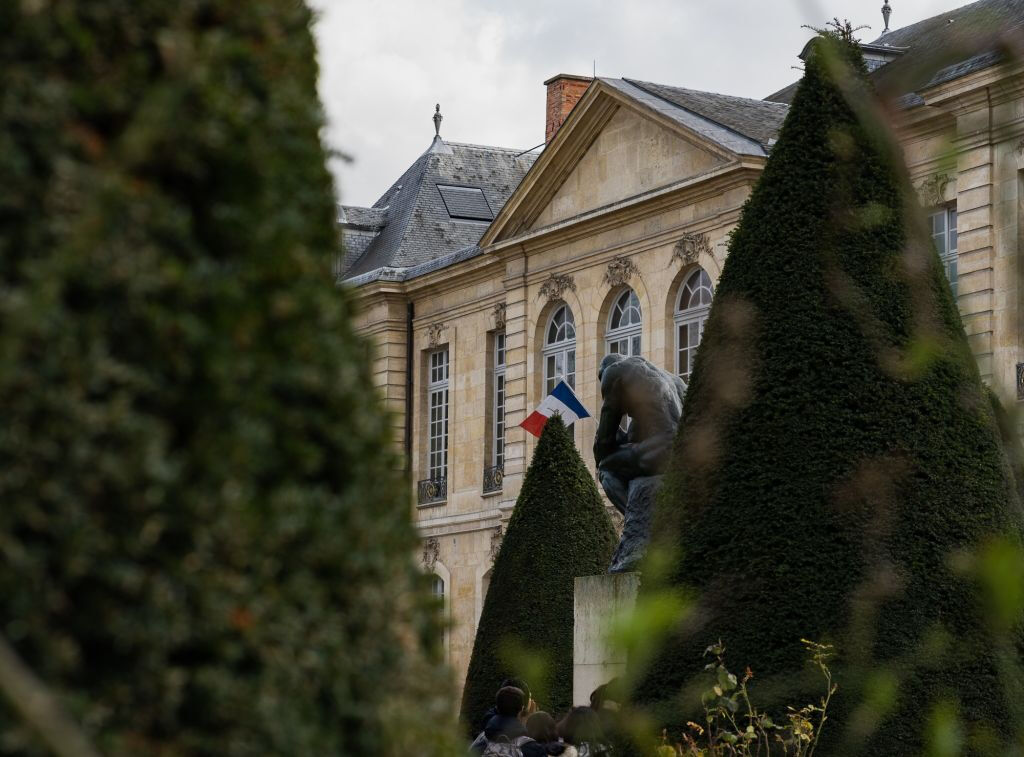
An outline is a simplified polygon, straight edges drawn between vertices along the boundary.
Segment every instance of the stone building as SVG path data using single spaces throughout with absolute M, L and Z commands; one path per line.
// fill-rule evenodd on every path
M 445 142 L 440 136 L 440 112 L 435 114 L 436 136 L 430 146 L 372 208 L 341 207 L 339 217 L 346 245 L 336 273 L 361 303 L 361 329 L 373 337 L 376 382 L 393 413 L 396 439 L 407 461 L 416 520 L 423 538 L 422 559 L 453 623 L 447 641 L 451 661 L 460 678 L 466 669 L 491 565 L 536 441 L 517 426 L 560 377 L 570 383 L 593 415 L 600 407 L 597 364 L 608 351 L 641 355 L 687 378 L 727 250 L 727 239 L 766 161 L 795 87 L 755 100 L 631 80 L 558 75 L 548 81 L 544 149 L 520 151 Z M 1018 397 L 1022 385 L 1024 293 L 1018 286 L 1017 255 L 1024 232 L 1024 65 L 1005 46 L 1024 46 L 1024 0 L 987 0 L 889 32 L 862 48 L 879 84 L 906 86 L 891 117 L 959 304 L 982 375 L 1004 398 Z M 593 418 L 574 427 L 577 446 L 592 469 Z

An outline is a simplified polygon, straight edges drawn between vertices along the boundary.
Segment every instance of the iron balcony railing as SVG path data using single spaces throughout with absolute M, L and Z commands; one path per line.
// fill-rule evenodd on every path
M 503 479 L 503 465 L 497 465 L 495 466 L 485 467 L 483 473 L 483 481 L 482 492 L 485 494 L 493 492 L 501 491 Z
M 426 479 L 418 482 L 418 503 L 420 506 L 433 505 L 445 502 L 447 497 L 447 481 L 446 477 L 440 477 L 436 478 Z

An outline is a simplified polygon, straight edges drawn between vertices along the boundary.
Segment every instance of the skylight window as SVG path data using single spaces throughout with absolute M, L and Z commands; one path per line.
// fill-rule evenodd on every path
M 481 189 L 477 187 L 464 187 L 438 184 L 437 186 L 450 218 L 456 220 L 493 221 L 494 215 Z

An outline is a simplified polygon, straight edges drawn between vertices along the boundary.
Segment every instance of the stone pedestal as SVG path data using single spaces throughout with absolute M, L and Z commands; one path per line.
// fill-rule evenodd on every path
M 574 638 L 573 705 L 588 705 L 591 692 L 599 686 L 624 672 L 627 663 L 624 655 L 609 649 L 606 637 L 614 619 L 634 607 L 641 577 L 637 573 L 619 573 L 576 578 L 574 590 Z

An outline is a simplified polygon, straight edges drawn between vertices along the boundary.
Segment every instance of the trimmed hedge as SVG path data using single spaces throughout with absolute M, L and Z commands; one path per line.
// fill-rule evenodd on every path
M 294 0 L 240 3 L 229 0 L 57 0 L 0 4 L 0 185 L 0 621 L 0 632 L 61 700 L 104 753 L 121 755 L 440 754 L 451 688 L 441 660 L 439 612 L 412 560 L 417 542 L 393 453 L 388 417 L 375 401 L 366 345 L 352 330 L 350 301 L 332 285 L 331 262 L 338 249 L 334 195 L 319 136 L 322 124 L 309 10 Z M 0 697 L 0 752 L 16 755 L 41 755 L 40 744 Z
M 554 714 L 566 712 L 572 705 L 574 578 L 606 573 L 616 542 L 616 533 L 591 475 L 577 451 L 571 433 L 556 414 L 547 422 L 537 445 L 495 562 L 477 632 L 462 699 L 461 718 L 468 733 L 492 705 L 501 680 L 524 672 L 511 665 L 506 653 L 511 649 L 524 650 L 547 662 L 544 680 L 526 680 L 535 694 L 540 693 L 539 707 Z
M 827 35 L 813 51 L 787 119 L 732 240 L 689 388 L 671 470 L 655 519 L 656 544 L 674 556 L 673 582 L 699 590 L 698 613 L 663 648 L 635 694 L 675 726 L 693 715 L 679 689 L 702 665 L 702 650 L 720 637 L 734 666 L 750 665 L 758 679 L 759 704 L 796 705 L 819 701 L 821 678 L 805 679 L 801 637 L 838 644 L 837 678 L 841 686 L 826 732 L 833 749 L 846 728 L 857 728 L 851 710 L 870 695 L 884 702 L 875 673 L 894 672 L 899 683 L 899 703 L 865 747 L 870 754 L 917 754 L 930 707 L 939 697 L 954 697 L 968 726 L 1003 724 L 1009 712 L 976 591 L 951 565 L 950 557 L 999 533 L 1021 537 L 1020 507 L 996 427 L 949 288 L 896 150 L 853 111 L 872 102 L 859 49 Z M 928 633 L 941 627 L 952 637 L 943 654 L 927 646 Z M 840 753 L 858 751 L 853 736 Z

